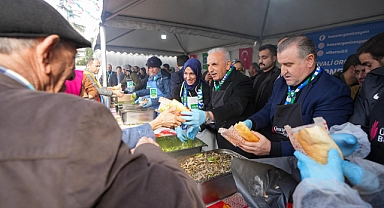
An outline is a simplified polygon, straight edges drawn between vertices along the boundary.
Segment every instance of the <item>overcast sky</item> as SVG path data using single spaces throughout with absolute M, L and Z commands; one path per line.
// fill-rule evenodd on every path
M 67 7 L 71 7 L 74 12 L 74 14 L 80 17 L 69 18 L 69 21 L 86 27 L 85 33 L 83 34 L 88 40 L 91 38 L 96 36 L 98 32 L 98 27 L 100 20 L 101 13 L 102 7 L 102 0 L 67 0 Z M 67 16 L 66 12 L 57 8 L 61 0 L 44 0 L 51 5 L 56 9 L 66 18 Z

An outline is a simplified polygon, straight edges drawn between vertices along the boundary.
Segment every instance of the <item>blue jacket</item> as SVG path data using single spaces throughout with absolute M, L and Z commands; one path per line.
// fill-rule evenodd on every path
M 161 91 L 163 95 L 161 96 L 169 99 L 171 99 L 172 95 L 171 96 L 170 86 L 171 74 L 168 72 L 162 69 L 161 68 L 161 73 L 160 77 L 156 80 L 156 85 L 159 91 L 160 90 Z M 145 96 L 150 94 L 150 89 L 143 89 L 135 92 L 138 98 L 139 97 Z M 158 100 L 159 100 L 159 96 L 158 98 L 152 98 L 152 106 L 156 106 L 160 104 Z M 152 76 L 147 79 L 153 79 L 153 77 Z
M 322 116 L 326 121 L 328 126 L 339 125 L 347 122 L 349 117 L 353 112 L 353 101 L 350 95 L 350 89 L 338 79 L 330 75 L 323 70 L 317 77 L 301 90 L 296 102 L 300 102 L 301 104 L 302 117 L 304 125 L 313 123 L 313 118 Z M 287 85 L 284 78 L 280 77 L 276 82 L 273 89 L 273 92 L 266 105 L 258 112 L 249 117 L 253 124 L 252 129 L 255 130 L 260 129 L 272 124 L 276 106 L 282 104 L 286 97 L 287 89 Z M 282 141 L 280 142 L 272 142 L 271 147 L 271 153 L 277 149 L 281 149 L 281 155 L 269 155 L 272 156 L 288 156 L 293 155 L 294 149 L 289 141 Z

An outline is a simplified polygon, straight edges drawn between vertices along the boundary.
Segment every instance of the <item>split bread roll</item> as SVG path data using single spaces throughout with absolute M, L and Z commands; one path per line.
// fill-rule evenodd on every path
M 249 130 L 247 126 L 246 126 L 244 122 L 240 122 L 236 124 L 235 123 L 234 127 L 236 130 L 244 140 L 251 142 L 258 142 L 259 140 L 259 138 L 255 135 L 253 134 L 251 130 Z
M 329 149 L 336 149 L 339 153 L 342 159 L 343 158 L 343 154 L 337 145 L 326 131 L 322 128 L 318 126 L 312 126 L 314 127 L 305 128 L 300 130 L 294 135 L 307 155 L 316 161 L 322 164 L 327 164 L 328 154 Z
M 179 113 L 183 111 L 190 111 L 189 108 L 188 108 L 178 101 L 174 99 L 170 102 L 170 108 L 173 108 L 171 107 L 176 106 L 176 111 Z
M 160 112 L 162 112 L 171 108 L 176 107 L 175 112 L 175 114 L 180 114 L 180 112 L 185 111 L 190 111 L 189 108 L 188 108 L 178 101 L 174 99 L 173 100 L 169 100 L 169 99 L 161 97 L 159 100 L 160 104 L 159 109 Z

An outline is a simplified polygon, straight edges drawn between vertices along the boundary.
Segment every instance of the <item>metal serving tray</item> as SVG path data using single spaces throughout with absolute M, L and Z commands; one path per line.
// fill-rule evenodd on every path
M 228 173 L 224 174 L 223 174 L 202 182 L 197 182 L 197 186 L 200 193 L 205 204 L 209 204 L 218 200 L 223 199 L 237 192 L 237 188 L 231 172 Z M 214 149 L 216 150 L 207 151 L 206 153 L 212 152 L 228 154 L 238 158 L 246 159 L 245 157 L 231 150 L 225 149 Z M 186 157 L 180 157 L 182 158 L 177 158 L 179 159 L 183 159 Z M 189 155 L 192 156 L 194 155 Z
M 207 145 L 203 142 L 200 139 L 196 138 L 193 140 L 188 140 L 186 144 L 190 147 L 185 147 L 186 145 L 181 142 L 176 136 L 163 136 L 165 137 L 160 137 L 156 138 L 156 141 L 163 150 L 163 151 L 167 149 L 174 149 L 176 150 L 168 151 L 164 151 L 167 152 L 171 157 L 178 158 L 184 156 L 192 155 L 198 153 L 202 151 L 202 147 Z
M 155 112 L 153 108 L 146 108 L 136 107 L 136 106 L 129 109 L 127 108 L 120 110 L 121 117 L 124 125 L 134 125 L 138 124 L 147 123 L 153 120 L 154 118 Z

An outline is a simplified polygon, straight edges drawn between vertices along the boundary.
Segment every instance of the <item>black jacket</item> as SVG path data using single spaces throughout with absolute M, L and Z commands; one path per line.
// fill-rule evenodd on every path
M 213 115 L 214 115 L 215 125 L 211 125 L 210 127 L 215 129 L 216 136 L 219 148 L 224 149 L 230 149 L 243 155 L 247 157 L 251 157 L 252 155 L 241 150 L 241 149 L 234 146 L 223 137 L 217 130 L 222 127 L 224 128 L 228 128 L 238 122 L 243 121 L 251 115 L 252 115 L 254 106 L 252 96 L 252 82 L 250 78 L 243 74 L 239 71 L 234 70 L 223 84 L 219 90 L 220 91 L 225 91 L 223 99 L 224 105 L 214 108 L 213 109 L 212 104 L 216 101 L 212 100 L 212 95 L 214 87 L 213 80 L 210 85 L 211 99 L 210 104 L 207 109 L 208 110 L 212 111 Z
M 171 74 L 171 88 L 170 88 L 172 95 L 172 96 L 175 100 L 179 94 L 180 90 L 181 84 L 184 80 L 183 75 L 183 71 L 181 68 L 180 70 Z
M 380 96 L 376 103 L 375 107 L 374 107 L 370 117 L 369 124 L 369 131 L 368 133 L 369 139 L 371 143 L 371 151 L 367 157 L 366 159 L 382 164 L 384 164 L 384 142 L 383 144 L 384 138 L 384 114 L 379 112 L 383 112 L 384 108 L 384 96 Z
M 212 107 L 212 94 L 214 86 L 212 81 L 210 86 L 211 92 L 211 103 L 207 110 L 212 111 L 215 120 L 216 128 L 217 129 L 221 127 L 229 128 L 232 125 L 240 121 L 245 120 L 248 116 L 252 115 L 253 106 L 252 95 L 252 83 L 250 78 L 238 71 L 233 70 L 229 77 L 223 84 L 219 90 L 221 91 L 225 91 L 224 99 L 223 100 L 225 105 L 215 108 Z
M 117 73 L 112 71 L 111 72 L 110 76 L 108 70 L 106 73 L 106 77 L 108 81 L 107 84 L 108 87 L 112 87 L 118 85 L 117 78 Z M 101 85 L 103 85 L 103 80 L 101 76 L 100 80 L 99 80 Z M 109 80 L 108 78 L 109 76 Z
M 275 66 L 274 68 L 269 71 L 265 73 L 264 72 L 257 76 L 254 81 L 253 84 L 253 96 L 255 104 L 255 107 L 254 112 L 257 112 L 263 108 L 268 101 L 269 97 L 272 95 L 274 83 L 280 75 L 281 74 L 281 70 L 277 67 Z
M 379 97 L 384 97 L 384 67 L 380 67 L 369 72 L 366 77 L 362 87 L 359 95 L 356 99 L 355 103 L 354 112 L 350 119 L 350 122 L 361 126 L 364 131 L 368 133 L 368 129 L 369 121 L 371 116 L 370 115 Z

